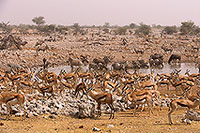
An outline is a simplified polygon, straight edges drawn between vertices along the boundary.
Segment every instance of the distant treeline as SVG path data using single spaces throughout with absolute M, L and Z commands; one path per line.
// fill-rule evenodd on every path
M 164 26 L 153 24 L 155 25 L 148 25 L 141 23 L 138 25 L 134 23 L 130 23 L 129 25 L 121 26 L 114 25 L 116 26 L 109 25 L 111 24 L 107 22 L 106 21 L 104 25 L 98 26 L 95 25 L 87 26 L 82 25 L 84 26 L 79 25 L 79 23 L 73 23 L 75 24 L 69 26 L 63 25 L 50 24 L 46 24 L 44 17 L 40 16 L 32 19 L 32 22 L 36 25 L 24 24 L 14 25 L 10 25 L 9 22 L 5 23 L 5 22 L 0 23 L 0 30 L 4 33 L 9 33 L 14 31 L 20 33 L 24 34 L 32 32 L 49 33 L 56 33 L 54 32 L 64 33 L 67 31 L 72 30 L 77 33 L 79 32 L 79 33 L 83 32 L 83 29 L 86 28 L 101 28 L 105 33 L 109 33 L 111 31 L 108 29 L 115 29 L 115 33 L 120 35 L 124 35 L 129 31 L 130 35 L 132 32 L 133 31 L 129 29 L 133 29 L 134 30 L 134 34 L 143 33 L 141 34 L 147 35 L 151 33 L 153 27 L 154 28 L 161 29 L 162 32 L 161 33 L 165 34 L 169 34 L 169 35 L 173 34 L 178 33 L 182 35 L 196 35 L 200 33 L 200 27 L 196 25 L 195 25 L 193 21 L 189 21 L 181 22 L 181 26 L 179 27 L 175 26 Z

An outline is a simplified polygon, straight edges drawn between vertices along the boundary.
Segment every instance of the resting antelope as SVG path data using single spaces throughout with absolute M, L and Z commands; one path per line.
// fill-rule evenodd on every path
M 193 102 L 191 100 L 181 99 L 176 99 L 171 101 L 169 108 L 168 117 L 170 126 L 172 123 L 173 125 L 171 118 L 171 114 L 178 108 L 178 104 L 179 105 L 183 107 L 187 107 L 189 112 L 190 109 L 193 109 L 199 105 L 200 105 L 200 101 L 197 97 Z
M 0 96 L 0 104 L 6 104 L 8 113 L 7 114 L 6 120 L 7 119 L 9 119 L 10 112 L 11 110 L 11 106 L 14 105 L 19 104 L 22 109 L 23 107 L 24 113 L 24 118 L 26 114 L 26 112 L 23 105 L 25 101 L 25 98 L 23 94 L 9 92 L 7 93 L 1 93 Z

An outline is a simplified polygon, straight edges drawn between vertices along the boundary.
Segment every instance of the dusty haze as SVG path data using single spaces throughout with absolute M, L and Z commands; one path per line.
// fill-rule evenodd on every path
M 200 11 L 199 4 L 200 6 L 200 0 L 0 0 L 0 21 L 9 21 L 13 24 L 18 24 L 22 23 L 27 24 L 33 24 L 31 20 L 36 16 L 44 16 L 47 23 L 50 24 L 59 24 L 70 25 L 77 22 L 82 25 L 103 25 L 106 21 L 113 25 L 124 25 L 132 23 L 138 23 L 143 22 L 147 24 L 175 25 L 179 25 L 183 21 L 191 20 L 195 22 L 196 25 L 200 25 L 200 19 L 199 15 Z

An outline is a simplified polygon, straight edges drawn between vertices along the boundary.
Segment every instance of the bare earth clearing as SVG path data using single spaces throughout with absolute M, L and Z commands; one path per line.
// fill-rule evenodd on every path
M 113 57 L 112 62 L 129 61 L 136 61 L 137 59 L 141 59 L 145 61 L 149 61 L 150 55 L 157 53 L 163 55 L 164 62 L 167 62 L 171 54 L 173 53 L 181 55 L 181 62 L 198 62 L 200 58 L 199 53 L 200 44 L 199 37 L 191 36 L 169 35 L 164 36 L 160 37 L 160 31 L 154 31 L 151 35 L 147 36 L 129 35 L 130 34 L 124 35 L 105 34 L 101 30 L 97 29 L 88 29 L 88 33 L 85 35 L 72 35 L 70 32 L 66 35 L 61 35 L 61 37 L 66 39 L 60 39 L 55 34 L 56 41 L 45 41 L 45 42 L 40 49 L 43 49 L 46 45 L 49 48 L 45 50 L 40 50 L 36 53 L 37 46 L 35 46 L 38 40 L 44 40 L 49 38 L 48 36 L 34 35 L 15 35 L 20 37 L 29 43 L 22 47 L 22 50 L 5 50 L 0 52 L 1 64 L 5 66 L 6 64 L 11 63 L 22 65 L 25 65 L 29 67 L 38 66 L 42 64 L 42 59 L 45 57 L 50 62 L 52 67 L 62 65 L 66 65 L 69 63 L 67 61 L 69 56 L 76 59 L 77 57 L 79 60 L 81 55 L 86 56 L 90 62 L 95 58 L 103 58 L 104 56 L 108 56 Z M 127 41 L 127 45 L 122 45 L 124 37 Z
M 14 117 L 13 116 L 11 121 L 1 121 L 5 124 L 4 125 L 0 127 L 0 131 L 3 132 L 92 132 L 92 128 L 96 127 L 102 130 L 100 131 L 103 132 L 154 132 L 158 133 L 165 132 L 199 132 L 200 128 L 199 129 L 200 124 L 199 122 L 195 122 L 193 121 L 191 125 L 189 125 L 180 122 L 183 116 L 182 114 L 184 113 L 185 109 L 179 109 L 172 115 L 172 119 L 173 119 L 175 124 L 171 126 L 168 123 L 168 119 L 167 115 L 168 109 L 164 107 L 162 111 L 158 111 L 157 109 L 154 109 L 154 115 L 151 117 L 145 117 L 148 115 L 146 111 L 144 112 L 139 112 L 139 117 L 137 114 L 137 117 L 133 117 L 132 111 L 130 110 L 129 110 L 125 112 L 120 112 L 116 113 L 116 118 L 112 120 L 108 120 L 109 115 L 104 115 L 96 120 L 92 119 L 77 119 L 69 117 L 61 116 L 54 119 L 47 118 L 43 118 L 42 116 L 30 118 L 25 120 L 26 121 L 21 121 L 21 118 Z

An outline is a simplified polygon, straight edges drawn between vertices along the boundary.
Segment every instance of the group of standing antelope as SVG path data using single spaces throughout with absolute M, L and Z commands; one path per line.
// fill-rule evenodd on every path
M 43 96 L 48 98 L 52 97 L 56 94 L 61 96 L 65 93 L 72 93 L 76 96 L 82 98 L 84 95 L 89 96 L 97 102 L 98 106 L 98 116 L 101 116 L 101 104 L 107 104 L 111 110 L 110 117 L 109 119 L 114 118 L 114 114 L 115 110 L 113 104 L 113 94 L 117 95 L 122 97 L 122 101 L 126 103 L 131 102 L 134 108 L 133 115 L 136 116 L 136 111 L 140 105 L 147 105 L 149 112 L 149 117 L 153 112 L 153 101 L 157 100 L 160 105 L 160 94 L 159 89 L 166 85 L 169 91 L 174 87 L 176 91 L 176 93 L 180 92 L 183 97 L 182 99 L 175 99 L 170 102 L 169 106 L 170 112 L 169 110 L 168 116 L 170 124 L 172 124 L 171 115 L 176 109 L 179 105 L 183 107 L 187 107 L 188 109 L 192 109 L 200 105 L 200 91 L 198 86 L 200 75 L 199 73 L 195 74 L 190 74 L 188 70 L 186 71 L 185 75 L 181 75 L 179 70 L 174 70 L 173 72 L 169 73 L 156 74 L 154 78 L 154 72 L 147 74 L 140 73 L 137 71 L 131 74 L 127 74 L 116 71 L 111 71 L 99 72 L 95 71 L 91 72 L 78 72 L 78 71 L 69 73 L 62 69 L 58 75 L 53 72 L 49 72 L 46 68 L 42 69 L 35 73 L 24 68 L 16 68 L 8 71 L 4 69 L 0 69 L 0 85 L 5 87 L 1 87 L 0 102 L 6 104 L 8 112 L 7 119 L 9 118 L 12 104 L 13 105 L 19 104 L 24 110 L 26 112 L 23 106 L 25 99 L 24 95 L 17 92 L 20 90 L 24 93 L 32 93 L 37 90 L 39 92 L 43 94 Z

